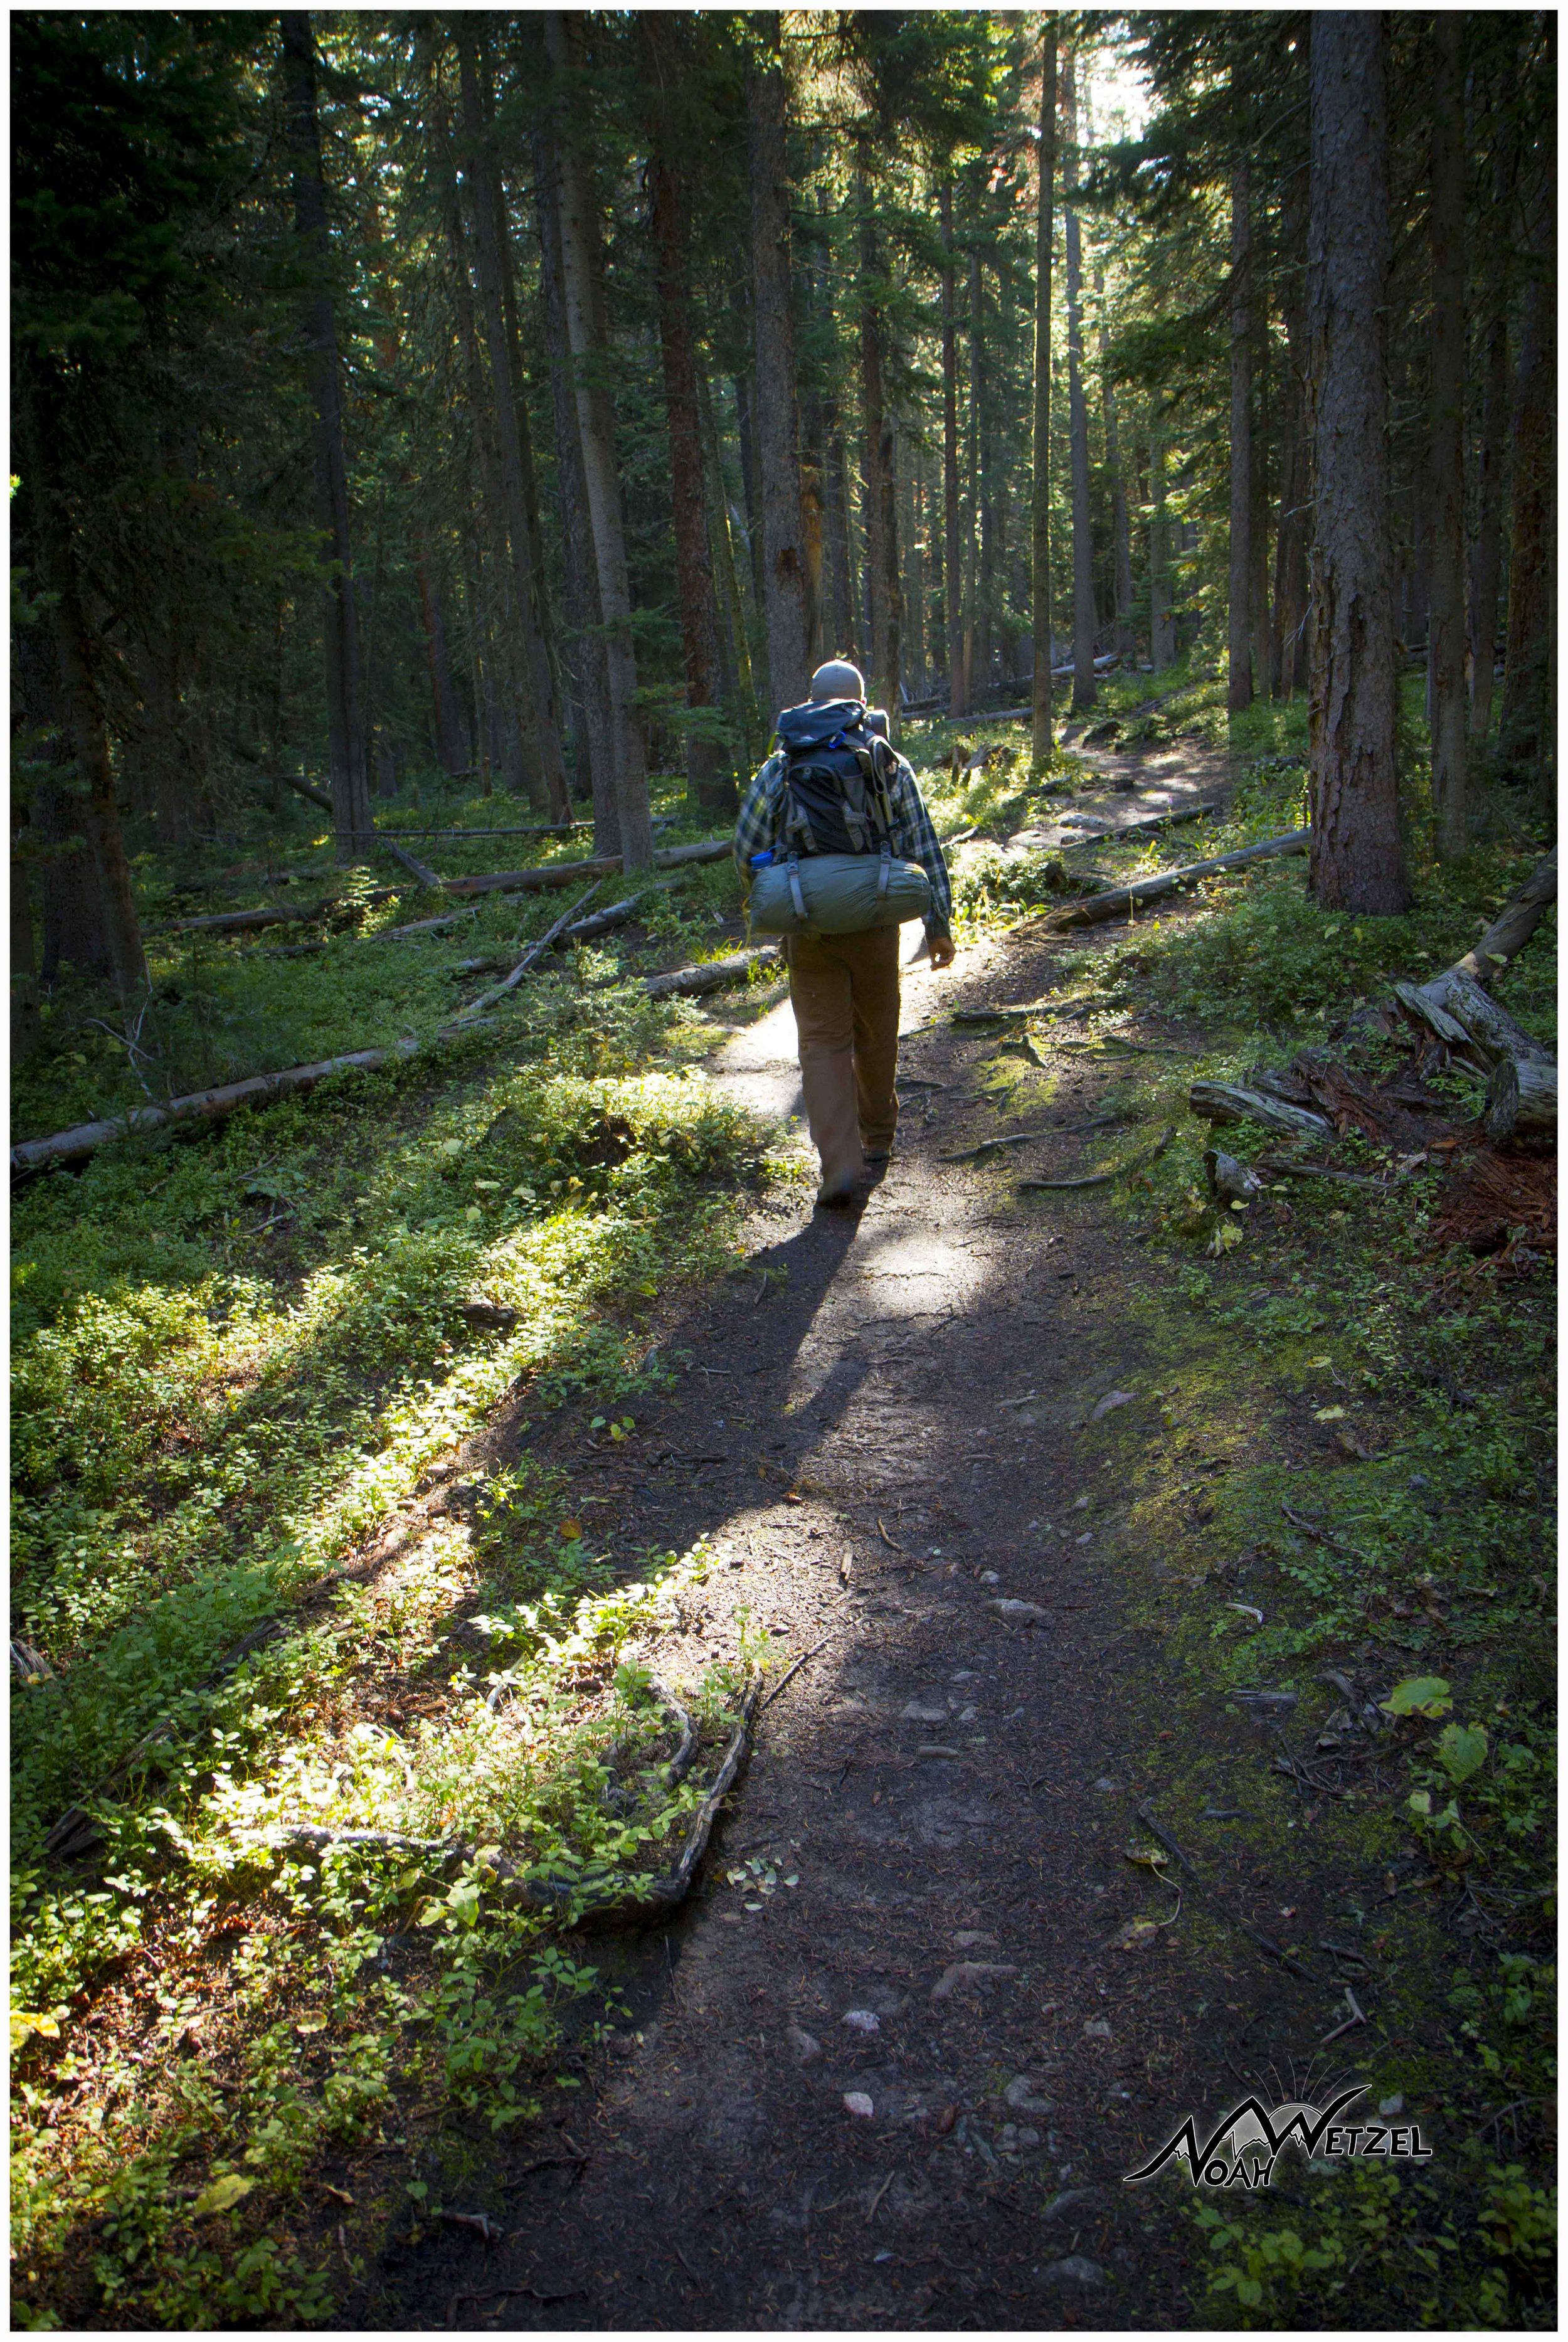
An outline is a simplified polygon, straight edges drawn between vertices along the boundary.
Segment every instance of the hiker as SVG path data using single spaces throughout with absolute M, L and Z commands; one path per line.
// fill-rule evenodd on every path
M 780 936 L 796 1020 L 804 1099 L 822 1171 L 817 1206 L 839 1208 L 852 1202 L 868 1166 L 884 1166 L 892 1151 L 898 1109 L 894 1087 L 899 1020 L 899 924 L 922 916 L 933 967 L 952 965 L 951 889 L 947 869 L 912 767 L 889 744 L 885 714 L 866 707 L 864 678 L 852 663 L 834 658 L 816 669 L 807 703 L 780 714 L 775 747 L 745 792 L 735 831 L 734 852 L 747 893 L 752 933 Z

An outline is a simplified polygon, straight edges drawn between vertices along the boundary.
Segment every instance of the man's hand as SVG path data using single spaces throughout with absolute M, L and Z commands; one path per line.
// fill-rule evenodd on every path
M 934 970 L 940 970 L 952 966 L 955 955 L 954 943 L 950 935 L 933 935 L 928 939 L 928 947 L 931 965 Z

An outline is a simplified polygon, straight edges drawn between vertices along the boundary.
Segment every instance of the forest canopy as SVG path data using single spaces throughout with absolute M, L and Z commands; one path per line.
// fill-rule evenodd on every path
M 693 807 L 721 816 L 818 656 L 853 652 L 888 708 L 981 709 L 1028 693 L 1045 636 L 1079 713 L 1107 667 L 1223 661 L 1230 707 L 1305 693 L 1341 552 L 1313 519 L 1340 508 L 1314 458 L 1335 355 L 1319 335 L 1348 252 L 1380 254 L 1363 370 L 1382 475 L 1345 479 L 1346 510 L 1376 495 L 1373 664 L 1425 666 L 1439 847 L 1463 848 L 1470 783 L 1549 789 L 1553 53 L 1546 14 L 1367 16 L 1352 71 L 1379 95 L 1372 140 L 1318 236 L 1310 183 L 1329 188 L 1333 26 L 1302 13 L 1014 15 L 822 12 L 18 15 L 14 21 L 15 647 L 22 757 L 13 819 L 18 913 L 46 978 L 63 963 L 134 992 L 144 967 L 123 832 L 169 848 L 302 783 L 330 797 L 341 856 L 365 850 L 377 799 L 442 774 L 517 794 L 544 822 L 591 808 L 598 851 L 648 859 L 647 773 L 684 769 Z M 1354 756 L 1389 858 L 1395 784 L 1390 682 Z

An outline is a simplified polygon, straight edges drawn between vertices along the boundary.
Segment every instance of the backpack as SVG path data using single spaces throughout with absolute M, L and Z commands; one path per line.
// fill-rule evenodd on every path
M 896 770 L 895 752 L 877 729 L 878 716 L 858 701 L 809 703 L 782 711 L 775 730 L 785 762 L 781 847 L 790 855 L 880 854 L 887 848 L 892 819 L 887 790 Z

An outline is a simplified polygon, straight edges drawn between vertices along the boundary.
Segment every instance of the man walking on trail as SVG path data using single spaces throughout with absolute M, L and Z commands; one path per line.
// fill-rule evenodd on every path
M 808 706 L 781 714 L 777 745 L 744 794 L 734 848 L 751 906 L 753 931 L 781 934 L 796 1021 L 804 1100 L 822 1169 L 817 1205 L 832 1207 L 852 1204 L 867 1167 L 884 1165 L 892 1151 L 898 1109 L 894 1086 L 900 1009 L 898 917 L 923 916 L 932 966 L 944 969 L 954 959 L 949 874 L 912 766 L 887 743 L 885 716 L 865 707 L 864 678 L 850 662 L 834 659 L 813 675 Z

